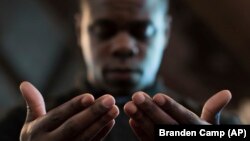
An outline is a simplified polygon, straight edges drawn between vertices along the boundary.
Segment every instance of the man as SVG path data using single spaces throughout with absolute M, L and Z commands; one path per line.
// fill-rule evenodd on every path
M 72 140 L 76 141 L 81 140 L 99 140 L 103 139 L 110 140 L 134 140 L 137 138 L 143 140 L 153 140 L 153 124 L 210 124 L 218 122 L 216 116 L 231 99 L 231 95 L 229 91 L 221 91 L 206 102 L 200 117 L 196 115 L 168 96 L 165 89 L 157 79 L 157 74 L 161 61 L 163 53 L 168 41 L 171 18 L 166 14 L 168 10 L 168 0 L 81 0 L 81 10 L 76 17 L 79 34 L 79 43 L 82 49 L 87 70 L 86 78 L 80 91 L 73 92 L 65 97 L 59 98 L 47 114 L 42 96 L 37 89 L 28 82 L 24 82 L 20 85 L 20 89 L 27 104 L 27 113 L 26 120 L 22 128 L 20 135 L 20 141 L 61 141 Z M 154 95 L 159 92 L 165 92 L 161 94 Z M 129 117 L 127 118 L 124 113 Z

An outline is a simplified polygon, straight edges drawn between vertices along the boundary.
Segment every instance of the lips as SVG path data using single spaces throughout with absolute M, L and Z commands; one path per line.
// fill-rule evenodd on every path
M 137 77 L 142 74 L 142 71 L 140 69 L 122 68 L 114 68 L 110 69 L 106 69 L 104 70 L 104 74 L 108 79 L 113 80 L 119 80 L 123 81 L 135 79 Z

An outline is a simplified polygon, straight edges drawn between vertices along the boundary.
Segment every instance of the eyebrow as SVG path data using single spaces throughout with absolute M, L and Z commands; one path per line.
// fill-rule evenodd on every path
M 117 3 L 113 3 L 109 1 L 104 1 L 100 4 L 104 5 L 105 3 L 107 6 L 114 7 L 119 7 L 117 8 L 124 7 L 130 7 L 134 9 L 141 9 L 143 7 L 144 3 L 142 3 L 135 1 L 126 1 L 126 3 L 122 3 L 122 0 L 117 6 Z
M 117 24 L 119 23 L 114 20 L 115 19 L 108 18 L 103 18 L 95 20 L 92 24 L 107 23 L 112 23 Z M 151 20 L 147 19 L 140 19 L 134 20 L 135 19 L 132 20 L 126 23 L 129 23 L 127 24 L 141 23 L 149 23 L 153 24 L 153 22 Z

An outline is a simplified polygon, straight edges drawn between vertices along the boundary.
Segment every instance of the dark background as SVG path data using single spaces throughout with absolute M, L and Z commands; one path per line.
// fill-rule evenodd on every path
M 163 64 L 160 71 L 168 87 L 179 93 L 192 98 L 202 103 L 213 94 L 223 89 L 229 89 L 233 94 L 233 98 L 228 108 L 233 111 L 237 111 L 242 99 L 249 98 L 250 85 L 250 49 L 249 45 L 250 39 L 250 1 L 246 0 L 207 0 L 203 1 L 193 0 L 171 0 L 172 28 L 170 42 L 164 56 Z M 71 0 L 0 0 L 0 118 L 11 108 L 19 104 L 23 104 L 23 100 L 18 88 L 21 81 L 28 80 L 38 87 L 46 99 L 53 95 L 62 93 L 74 87 L 76 80 L 84 70 L 80 48 L 77 46 L 76 41 L 73 14 L 75 10 L 75 1 Z

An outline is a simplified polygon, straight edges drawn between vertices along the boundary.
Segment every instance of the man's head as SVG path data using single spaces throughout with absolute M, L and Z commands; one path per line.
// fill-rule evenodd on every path
M 82 0 L 82 9 L 78 17 L 78 24 L 80 28 L 79 40 L 82 50 L 85 62 L 86 62 L 87 76 L 88 81 L 94 86 L 102 89 L 112 94 L 121 95 L 141 90 L 153 84 L 155 80 L 168 39 L 169 23 L 169 19 L 166 15 L 168 8 L 168 0 Z

